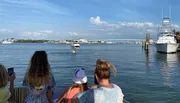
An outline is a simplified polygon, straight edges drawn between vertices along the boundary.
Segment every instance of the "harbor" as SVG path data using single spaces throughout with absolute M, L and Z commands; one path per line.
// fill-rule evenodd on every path
M 2 43 L 4 41 L 9 41 L 13 43 L 49 43 L 64 44 L 70 44 L 74 43 L 85 44 L 142 44 L 142 40 L 144 39 L 102 39 L 104 40 L 100 39 L 96 40 L 80 39 L 64 40 L 42 40 L 44 39 L 39 40 L 23 39 L 7 38 L 9 39 L 1 39 L 0 42 Z M 154 44 L 156 40 L 153 40 L 151 39 L 149 40 L 150 44 Z
M 0 103 L 180 103 L 180 17 L 178 11 L 180 8 L 180 0 L 91 0 L 2 0 L 0 3 L 0 88 Z
M 39 50 L 46 50 L 48 55 L 49 61 L 57 84 L 55 90 L 54 89 L 55 94 L 61 92 L 65 88 L 72 83 L 72 74 L 75 69 L 83 67 L 87 71 L 88 83 L 89 85 L 93 85 L 94 82 L 93 75 L 95 67 L 95 62 L 98 58 L 102 58 L 111 61 L 117 68 L 118 73 L 117 73 L 116 77 L 112 77 L 112 82 L 117 84 L 121 87 L 124 94 L 124 98 L 131 103 L 142 103 L 146 100 L 146 103 L 163 103 L 167 101 L 170 101 L 174 103 L 178 103 L 179 99 L 180 91 L 179 87 L 180 77 L 179 71 L 180 63 L 179 65 L 180 60 L 180 56 L 179 52 L 172 54 L 165 54 L 157 53 L 156 50 L 155 45 L 150 45 L 148 53 L 144 52 L 141 45 L 137 45 L 125 44 L 121 45 L 117 44 L 112 45 L 100 44 L 99 45 L 93 44 L 81 44 L 76 55 L 72 54 L 70 45 L 64 44 L 53 44 L 31 43 L 27 43 L 29 44 L 23 43 L 16 44 L 10 45 L 1 45 L 0 47 L 1 51 L 0 55 L 3 59 L 0 60 L 6 67 L 14 67 L 14 70 L 16 73 L 15 87 L 21 87 L 23 78 L 26 71 L 28 67 L 29 61 L 34 51 Z M 134 51 L 133 53 L 130 51 Z

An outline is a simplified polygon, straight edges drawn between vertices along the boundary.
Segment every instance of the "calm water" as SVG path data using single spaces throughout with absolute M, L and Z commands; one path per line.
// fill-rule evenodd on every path
M 72 54 L 71 51 L 70 45 L 64 44 L 16 44 L 4 45 L 0 44 L 0 63 L 4 64 L 7 67 L 15 67 L 16 76 L 15 85 L 17 86 L 21 86 L 23 78 L 29 63 L 29 61 L 35 50 L 46 50 L 48 54 L 50 64 L 55 77 L 57 83 L 57 87 L 56 89 L 60 91 L 63 88 L 72 83 L 72 77 L 73 73 L 76 68 L 80 68 L 82 67 L 86 69 L 87 75 L 89 80 L 89 84 L 92 85 L 93 83 L 93 74 L 94 72 L 96 59 L 99 58 L 105 59 L 112 62 L 116 66 L 118 70 L 117 76 L 114 78 L 112 78 L 112 81 L 120 86 L 122 89 L 126 99 L 132 103 L 179 103 L 180 99 L 180 54 L 162 54 L 156 53 L 155 47 L 152 45 L 148 54 L 143 51 L 141 45 L 122 45 L 124 44 L 119 45 L 95 44 L 97 45 L 91 44 L 82 44 L 80 49 L 77 50 L 77 54 Z

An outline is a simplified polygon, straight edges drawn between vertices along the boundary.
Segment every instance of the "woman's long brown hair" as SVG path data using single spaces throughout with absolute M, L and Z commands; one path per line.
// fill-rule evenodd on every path
M 26 75 L 26 79 L 28 84 L 33 87 L 38 87 L 43 85 L 49 82 L 50 76 L 50 64 L 49 66 L 47 55 L 45 51 L 36 51 L 32 57 L 30 61 L 29 67 L 27 72 Z

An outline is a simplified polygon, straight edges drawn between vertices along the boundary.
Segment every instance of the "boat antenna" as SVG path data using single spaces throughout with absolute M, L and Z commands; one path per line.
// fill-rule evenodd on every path
M 162 10 L 162 20 L 163 18 L 163 14 L 164 16 L 163 11 L 163 7 Z
M 169 7 L 169 18 L 171 18 L 171 4 Z

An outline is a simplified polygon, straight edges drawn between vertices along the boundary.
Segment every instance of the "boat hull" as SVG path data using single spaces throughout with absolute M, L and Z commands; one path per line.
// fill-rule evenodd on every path
M 3 41 L 2 44 L 12 44 L 12 42 L 7 41 Z
M 173 53 L 177 52 L 177 49 L 179 45 L 178 43 L 156 43 L 155 46 L 156 44 L 156 48 L 157 52 L 168 53 Z
M 80 44 L 72 44 L 72 47 L 80 47 Z
M 79 46 L 71 46 L 74 47 L 81 47 Z

